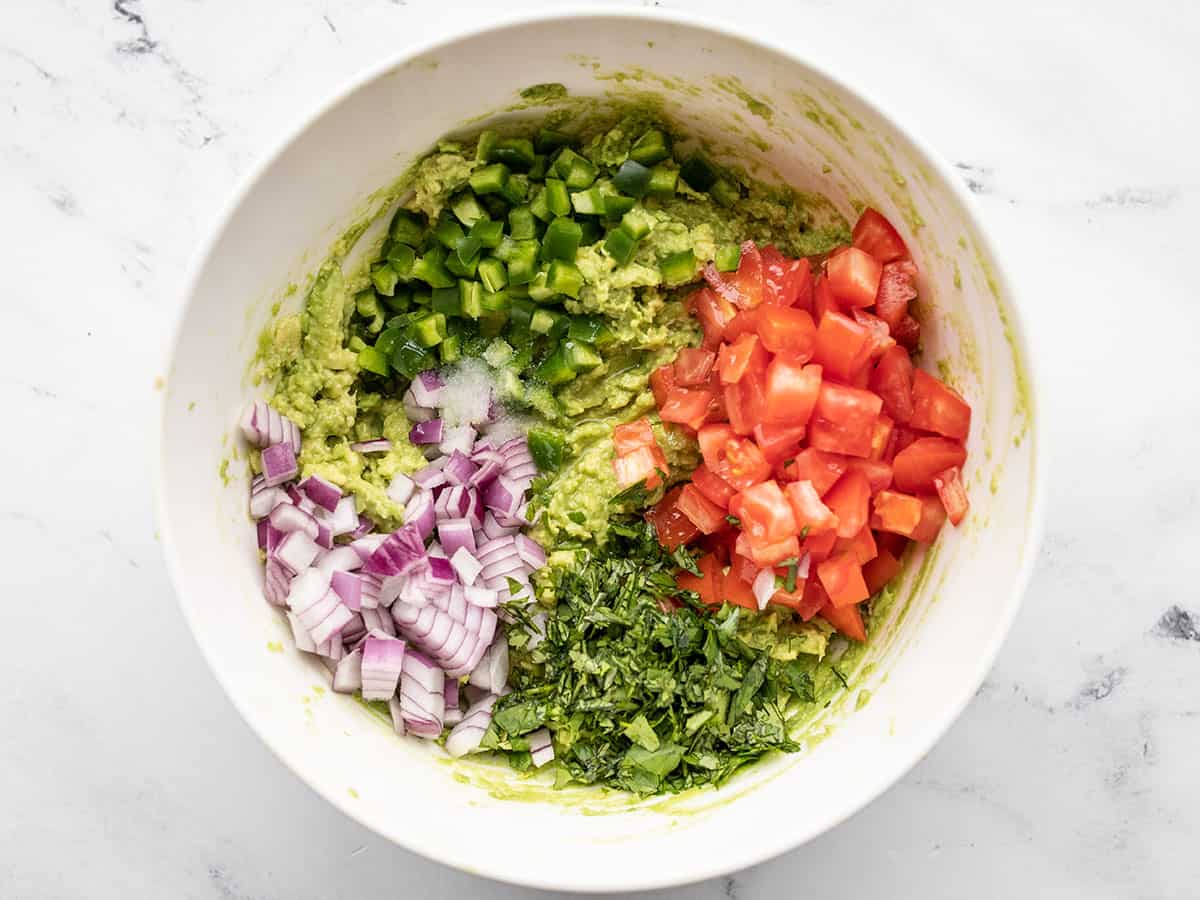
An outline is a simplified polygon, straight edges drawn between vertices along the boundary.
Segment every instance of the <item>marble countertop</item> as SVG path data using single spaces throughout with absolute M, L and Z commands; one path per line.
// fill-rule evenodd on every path
M 960 168 L 1014 277 L 1045 364 L 1044 435 L 1053 449 L 1046 538 L 1023 610 L 991 676 L 946 738 L 902 781 L 870 807 L 807 846 L 746 872 L 661 896 L 717 897 L 1137 898 L 1196 896 L 1200 882 L 1200 595 L 1197 359 L 1200 307 L 1195 269 L 1200 7 L 1161 0 L 1011 4 L 934 0 L 915 8 L 879 0 L 738 4 L 665 2 L 718 15 L 735 10 L 742 27 L 796 43 L 861 86 Z M 280 765 L 238 717 L 205 667 L 177 609 L 155 539 L 149 474 L 155 379 L 186 263 L 237 179 L 307 109 L 375 57 L 487 15 L 493 4 L 368 0 L 114 0 L 13 0 L 0 33 L 0 236 L 6 291 L 0 399 L 8 425 L 0 463 L 11 479 L 0 492 L 0 545 L 5 546 L 5 689 L 0 694 L 0 897 L 311 898 L 406 896 L 518 897 L 526 892 L 445 869 L 386 843 L 334 811 Z

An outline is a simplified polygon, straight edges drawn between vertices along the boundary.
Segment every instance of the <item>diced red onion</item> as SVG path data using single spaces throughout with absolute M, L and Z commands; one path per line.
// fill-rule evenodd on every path
M 465 588 L 460 584 L 456 584 L 452 586 L 449 598 L 445 602 L 445 607 L 439 606 L 439 608 L 443 608 L 456 622 L 462 623 L 466 623 L 468 605 L 465 596 Z
M 435 738 L 441 735 L 444 712 L 444 689 L 445 675 L 434 663 L 418 651 L 408 650 L 402 662 L 402 674 L 400 686 L 401 710 L 403 721 L 408 732 L 423 738 Z
M 353 533 L 358 528 L 359 520 L 354 498 L 350 496 L 344 496 L 337 504 L 333 512 L 328 518 L 328 522 L 331 532 L 334 536 Z
M 429 568 L 428 573 L 429 580 L 435 583 L 441 583 L 449 585 L 455 583 L 455 571 L 450 561 L 442 557 L 429 556 L 427 559 Z
M 357 521 L 357 525 L 351 533 L 351 537 L 356 540 L 366 536 L 374 529 L 374 522 L 369 518 L 359 513 Z
M 318 521 L 318 533 L 316 539 L 318 546 L 327 550 L 333 548 L 333 536 L 329 526 Z
M 274 559 L 268 559 L 264 569 L 264 586 L 263 590 L 265 599 L 271 604 L 278 607 L 285 607 L 292 577 L 281 563 Z
M 512 516 L 516 514 L 522 499 L 523 491 L 505 476 L 501 475 L 494 480 L 483 490 L 483 501 L 485 506 L 500 515 Z
M 435 370 L 428 370 L 417 374 L 412 381 L 410 387 L 414 399 L 420 406 L 432 409 L 441 406 L 444 393 L 445 383 Z
M 474 532 L 469 521 L 464 518 L 451 519 L 447 518 L 437 526 L 439 540 L 445 553 L 452 559 L 459 549 L 464 548 L 471 552 L 476 551 L 476 542 Z
M 389 499 L 399 505 L 403 505 L 407 503 L 416 488 L 415 480 L 402 473 L 396 473 L 390 482 L 386 492 Z
M 443 439 L 444 429 L 442 420 L 437 418 L 422 422 L 418 422 L 413 425 L 409 434 L 409 442 L 419 446 L 440 444 Z
M 343 605 L 352 612 L 361 610 L 362 580 L 358 575 L 342 571 L 334 571 L 330 577 L 330 586 L 340 599 Z
M 366 573 L 387 576 L 407 574 L 425 565 L 427 557 L 425 550 L 424 539 L 416 526 L 410 523 L 405 525 L 388 535 L 385 539 L 364 563 L 363 569 Z
M 809 553 L 805 553 L 798 562 L 797 569 L 797 579 L 808 579 L 810 572 L 811 558 Z
M 334 633 L 317 645 L 316 653 L 322 657 L 327 666 L 335 670 L 335 664 L 345 656 L 345 648 L 339 631 Z
M 414 423 L 431 420 L 435 415 L 433 410 L 423 407 L 417 403 L 411 387 L 406 391 L 402 398 L 402 405 L 408 420 Z
M 359 648 L 347 654 L 339 661 L 333 677 L 332 688 L 335 692 L 350 694 L 362 688 L 362 668 L 363 650 Z
M 751 586 L 759 611 L 764 610 L 776 590 L 776 578 L 774 570 L 769 567 L 759 571 Z
M 445 710 L 443 720 L 443 724 L 447 726 L 455 725 L 462 720 L 463 714 L 460 704 L 460 684 L 457 679 L 447 678 L 444 685 L 444 702 Z
M 364 563 L 387 538 L 388 534 L 371 534 L 353 540 L 348 546 L 355 550 L 363 560 Z
M 488 451 L 483 454 L 478 453 L 473 454 L 472 459 L 478 467 L 468 482 L 471 487 L 481 487 L 490 483 L 501 473 L 503 466 L 503 459 L 496 451 Z
M 456 450 L 464 455 L 468 455 L 472 452 L 477 434 L 473 427 L 464 424 L 444 429 L 439 442 L 439 451 L 449 458 Z
M 534 766 L 539 768 L 554 759 L 554 751 L 550 732 L 543 727 L 527 735 L 530 746 L 530 754 Z
M 428 465 L 414 473 L 412 477 L 418 487 L 430 491 L 447 483 L 446 475 L 443 471 L 446 460 L 442 458 L 433 461 Z
M 290 444 L 282 443 L 269 445 L 262 452 L 261 457 L 266 486 L 271 487 L 284 483 L 298 474 L 299 469 L 294 450 Z
M 350 449 L 356 452 L 364 454 L 381 453 L 390 452 L 393 446 L 392 441 L 384 438 L 366 441 L 354 442 L 350 444 Z
M 360 604 L 363 609 L 374 609 L 380 605 L 379 600 L 381 584 L 381 579 L 375 576 L 359 572 L 359 577 L 362 584 L 360 599 Z
M 379 631 L 394 636 L 396 632 L 396 627 L 391 613 L 387 609 L 371 608 L 364 605 L 359 613 L 368 632 Z
M 471 553 L 466 547 L 460 547 L 451 557 L 450 562 L 462 585 L 474 585 L 482 570 L 483 566 Z
M 412 524 L 416 529 L 422 540 L 427 539 L 433 531 L 436 519 L 433 496 L 430 491 L 417 491 L 405 506 L 404 517 L 405 524 Z
M 539 468 L 532 462 L 517 466 L 507 466 L 504 470 L 504 475 L 515 482 L 531 482 L 539 473 Z
M 467 485 L 478 470 L 478 466 L 460 450 L 454 449 L 451 453 L 443 469 L 444 473 L 449 484 L 454 485 Z
M 470 674 L 469 683 L 497 694 L 506 686 L 509 672 L 509 654 L 508 645 L 503 635 L 498 635 L 484 653 L 480 661 Z
M 515 538 L 515 546 L 520 558 L 535 570 L 545 566 L 547 560 L 545 552 L 542 547 L 530 538 L 523 534 L 517 534 Z
M 288 494 L 279 487 L 264 488 L 251 493 L 249 503 L 249 512 L 252 517 L 260 519 L 266 516 L 277 506 L 288 501 Z
M 362 696 L 364 700 L 387 700 L 396 693 L 399 681 L 406 648 L 405 642 L 395 638 L 369 633 L 363 645 L 363 654 L 361 666 Z
M 367 629 L 360 613 L 355 613 L 350 620 L 341 631 L 338 636 L 347 647 L 353 647 L 358 640 L 366 635 Z
M 501 526 L 498 522 L 493 512 L 489 510 L 484 515 L 482 530 L 487 537 L 493 539 L 501 537 L 514 535 L 521 529 L 517 526 Z
M 435 508 L 435 515 L 442 520 L 451 519 L 460 519 L 466 517 L 469 509 L 469 497 L 467 493 L 468 489 L 460 485 L 456 485 L 445 490 L 439 495 Z
M 489 695 L 470 707 L 465 714 L 462 721 L 451 730 L 445 743 L 446 750 L 452 757 L 461 757 L 479 750 L 482 740 L 490 725 L 494 706 L 498 696 Z
M 363 562 L 362 558 L 353 547 L 347 545 L 333 548 L 324 554 L 316 565 L 319 570 L 328 574 L 335 572 L 349 572 L 361 568 Z
M 288 612 L 286 615 L 292 630 L 294 645 L 303 652 L 314 653 L 317 645 L 313 642 L 309 633 L 300 622 L 298 618 L 294 613 Z
M 403 714 L 401 702 L 399 696 L 392 696 L 388 702 L 389 710 L 394 730 L 396 734 L 402 737 L 407 734 L 403 719 Z
M 464 595 L 467 602 L 475 606 L 483 608 L 495 608 L 498 604 L 498 596 L 497 592 L 484 587 L 471 585 L 464 588 Z
M 467 507 L 466 516 L 473 528 L 477 530 L 482 528 L 484 515 L 486 511 L 483 503 L 481 490 L 476 488 L 467 488 L 465 494 L 467 502 Z
M 312 475 L 300 482 L 299 487 L 314 503 L 332 513 L 337 507 L 338 502 L 342 499 L 343 493 L 340 488 L 328 481 L 316 475 Z
M 239 427 L 248 443 L 257 447 L 264 447 L 283 442 L 290 444 L 298 454 L 301 444 L 300 430 L 296 424 L 263 401 L 256 401 L 247 405 L 239 421 Z
M 320 552 L 320 547 L 306 534 L 298 531 L 286 534 L 275 549 L 274 557 L 281 563 L 294 575 L 308 568 L 316 559 Z

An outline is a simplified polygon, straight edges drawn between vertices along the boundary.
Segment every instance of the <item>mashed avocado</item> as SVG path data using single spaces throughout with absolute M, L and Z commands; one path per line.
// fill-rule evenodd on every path
M 387 235 L 361 270 L 344 271 L 344 246 L 321 266 L 309 289 L 302 313 L 279 318 L 261 339 L 260 376 L 277 384 L 272 405 L 303 428 L 302 474 L 322 476 L 357 496 L 361 511 L 386 527 L 399 524 L 403 512 L 385 493 L 392 476 L 424 466 L 424 456 L 408 441 L 409 424 L 400 397 L 414 371 L 477 355 L 493 365 L 498 393 L 508 406 L 555 429 L 566 443 L 563 464 L 536 488 L 542 513 L 532 536 L 547 546 L 602 539 L 618 487 L 613 477 L 611 439 L 614 425 L 648 414 L 657 422 L 648 382 L 651 371 L 672 360 L 681 346 L 698 344 L 699 329 L 681 301 L 719 246 L 751 239 L 792 255 L 819 254 L 848 239 L 848 226 L 826 201 L 750 180 L 742 174 L 710 166 L 717 183 L 699 190 L 706 178 L 689 175 L 686 138 L 645 110 L 632 110 L 580 134 L 561 134 L 543 126 L 502 137 L 487 130 L 468 143 L 443 143 L 411 167 L 394 188 L 404 202 Z M 699 459 L 693 440 L 654 426 L 673 470 L 690 471 Z M 630 206 L 644 227 L 627 259 L 618 259 L 607 238 L 623 227 Z M 568 236 L 577 231 L 578 249 L 564 256 L 545 239 L 561 220 Z M 621 175 L 646 171 L 668 186 L 637 195 Z M 354 442 L 382 438 L 393 441 L 391 452 L 367 456 L 350 448 Z M 574 336 L 577 322 L 602 323 L 603 335 L 592 343 Z M 689 257 L 691 275 L 664 277 L 664 260 Z M 557 185 L 566 185 L 572 207 L 552 209 Z M 667 155 L 647 150 L 647 135 L 660 137 Z

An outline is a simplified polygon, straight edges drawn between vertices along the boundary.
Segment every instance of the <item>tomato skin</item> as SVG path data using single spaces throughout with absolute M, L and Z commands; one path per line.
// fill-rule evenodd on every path
M 861 566 L 849 551 L 834 555 L 817 565 L 817 575 L 830 599 L 831 604 L 836 607 L 851 606 L 871 597 L 862 576 Z
M 752 584 L 760 569 L 751 559 L 738 553 L 734 549 L 730 562 L 730 570 L 726 577 L 737 579 L 748 585 Z
M 808 529 L 806 539 L 824 532 L 836 532 L 839 524 L 838 516 L 822 500 L 812 482 L 807 480 L 788 483 L 784 489 L 784 493 L 793 510 L 795 524 L 800 529 Z
M 815 322 L 819 325 L 825 315 L 830 312 L 841 310 L 829 286 L 828 279 L 822 275 L 814 279 L 813 298 L 813 315 Z
M 705 389 L 677 387 L 668 392 L 667 400 L 660 409 L 660 417 L 662 421 L 687 425 L 696 430 L 705 423 L 709 410 L 714 398 L 713 392 Z
M 812 357 L 815 346 L 817 329 L 812 317 L 806 310 L 787 307 L 772 307 L 759 310 L 757 318 L 757 330 L 764 347 L 772 353 L 784 353 L 805 362 Z
M 796 607 L 796 612 L 804 622 L 812 620 L 825 606 L 829 605 L 829 599 L 814 571 L 810 571 L 810 576 L 805 582 L 800 604 Z
M 883 264 L 909 257 L 908 247 L 890 221 L 875 209 L 868 207 L 861 214 L 852 231 L 852 242 L 854 246 L 868 253 Z
M 875 304 L 880 284 L 882 269 L 880 262 L 864 251 L 855 247 L 848 247 L 826 260 L 826 269 L 831 291 L 840 304 L 847 307 L 869 307 Z
M 849 461 L 837 454 L 829 453 L 810 447 L 797 454 L 792 463 L 785 466 L 784 472 L 788 481 L 810 481 L 819 496 L 824 496 L 842 476 L 847 469 Z
M 756 333 L 752 331 L 740 334 L 730 343 L 723 343 L 718 354 L 718 370 L 721 383 L 726 385 L 737 383 L 749 372 L 765 372 L 769 361 L 769 356 Z
M 886 490 L 880 492 L 875 496 L 870 524 L 875 529 L 911 537 L 919 526 L 923 515 L 921 499 L 912 495 Z
M 772 360 L 767 369 L 764 387 L 764 403 L 761 416 L 769 423 L 799 426 L 807 424 L 817 403 L 822 383 L 822 368 L 818 365 L 809 365 L 785 355 L 778 355 Z
M 790 504 L 775 481 L 766 481 L 750 487 L 736 495 L 730 502 L 730 512 L 741 521 L 742 532 L 755 544 L 762 545 L 778 543 L 796 535 L 799 529 Z
M 917 439 L 896 454 L 892 464 L 894 483 L 899 490 L 914 493 L 930 492 L 936 489 L 932 479 L 947 468 L 962 466 L 966 458 L 966 450 L 960 443 L 941 437 L 922 437 Z
M 615 426 L 613 430 L 613 442 L 615 455 L 622 456 L 643 447 L 657 448 L 657 444 L 649 419 L 642 418 L 635 421 Z
M 737 313 L 737 309 L 732 303 L 708 288 L 703 288 L 691 295 L 687 302 L 688 308 L 696 315 L 702 326 L 704 333 L 704 346 L 710 349 L 719 346 L 724 334 L 725 328 Z
M 911 353 L 915 353 L 919 349 L 921 337 L 921 325 L 913 316 L 906 314 L 898 325 L 893 329 L 892 333 L 898 344 L 904 347 Z
M 965 517 L 969 509 L 969 501 L 962 481 L 960 468 L 956 467 L 951 467 L 935 476 L 933 480 L 940 500 L 952 524 L 957 527 Z
M 871 334 L 867 328 L 840 312 L 830 311 L 823 316 L 817 328 L 812 358 L 814 362 L 822 365 L 829 375 L 845 382 L 853 378 L 869 363 L 871 346 Z
M 909 425 L 914 428 L 939 434 L 959 440 L 965 440 L 970 430 L 971 409 L 959 394 L 940 380 L 923 370 L 918 369 L 913 372 L 913 412 Z
M 849 459 L 847 465 L 847 469 L 860 472 L 866 477 L 870 487 L 870 493 L 874 495 L 891 486 L 893 479 L 892 465 L 881 460 L 863 459 Z
M 677 386 L 692 387 L 706 384 L 712 371 L 717 355 L 708 349 L 685 347 L 680 349 L 674 362 L 675 382 Z
M 887 350 L 897 345 L 896 341 L 891 337 L 889 325 L 881 319 L 856 307 L 852 312 L 852 316 L 855 322 L 867 330 L 869 334 L 867 355 L 869 359 L 877 359 Z
M 826 559 L 831 555 L 838 538 L 835 530 L 831 529 L 815 535 L 810 535 L 806 537 L 801 546 L 801 550 L 809 555 L 813 564 Z
M 723 510 L 727 510 L 730 501 L 736 492 L 729 484 L 710 470 L 706 464 L 703 463 L 692 472 L 692 482 L 703 495 Z
M 759 424 L 754 427 L 754 439 L 767 461 L 773 466 L 795 456 L 806 433 L 806 428 L 802 425 L 797 426 L 766 424 Z
M 743 531 L 739 535 L 736 542 L 736 552 L 748 558 L 757 566 L 761 568 L 777 565 L 790 558 L 798 558 L 800 554 L 800 547 L 798 538 L 794 535 L 782 541 L 772 544 L 758 544 L 752 541 L 747 533 Z
M 908 315 L 908 304 L 918 295 L 915 283 L 917 269 L 912 262 L 904 260 L 891 262 L 882 267 L 878 293 L 875 302 L 875 314 L 888 324 L 894 339 L 903 344 L 897 332 Z
M 921 502 L 921 519 L 911 536 L 913 540 L 922 543 L 932 543 L 937 537 L 947 517 L 945 509 L 937 496 L 924 495 L 919 498 Z
M 724 509 L 709 499 L 693 484 L 689 483 L 683 487 L 676 500 L 679 511 L 701 532 L 708 535 L 718 532 L 727 525 Z
M 871 560 L 863 564 L 863 578 L 869 592 L 873 596 L 885 587 L 902 570 L 902 565 L 896 556 L 883 547 L 878 547 L 876 556 Z
M 810 425 L 809 438 L 810 446 L 830 452 L 865 458 L 870 454 L 874 423 L 882 407 L 882 400 L 872 392 L 844 386 L 826 381 L 822 383 Z
M 760 250 L 764 274 L 764 303 L 781 306 L 796 306 L 803 308 L 811 307 L 811 292 L 812 286 L 810 264 L 807 258 L 793 259 L 784 256 L 773 245 L 767 245 Z
M 681 590 L 691 590 L 698 594 L 702 602 L 709 605 L 720 604 L 723 590 L 723 574 L 721 570 L 719 561 L 713 554 L 708 554 L 697 560 L 697 566 L 702 574 L 697 576 L 682 570 L 676 575 L 676 582 Z
M 877 557 L 878 550 L 872 530 L 865 525 L 853 538 L 839 538 L 834 547 L 834 553 L 849 552 L 862 567 Z
M 839 538 L 852 538 L 867 525 L 870 511 L 870 485 L 866 477 L 862 472 L 852 469 L 843 476 L 824 498 L 824 502 L 837 517 L 839 522 L 836 531 Z
M 753 241 L 745 241 L 741 246 L 741 256 L 737 271 L 732 273 L 720 273 L 711 262 L 704 267 L 703 274 L 709 286 L 716 294 L 740 309 L 751 309 L 760 305 L 764 298 L 764 275 L 761 255 Z
M 653 507 L 647 512 L 646 517 L 654 527 L 660 544 L 668 549 L 672 550 L 697 538 L 701 531 L 679 510 L 678 501 L 682 488 L 677 486 L 670 491 Z
M 675 370 L 673 364 L 667 364 L 657 368 L 651 373 L 649 381 L 655 400 L 656 406 L 660 407 L 664 404 L 671 389 L 677 386 L 675 379 Z
M 913 413 L 913 379 L 914 369 L 909 353 L 902 347 L 896 346 L 887 350 L 881 355 L 872 372 L 869 383 L 870 389 L 879 395 L 883 402 L 883 408 L 894 421 L 903 424 L 909 423 Z
M 765 376 L 749 370 L 736 385 L 727 386 L 724 390 L 724 394 L 729 421 L 737 433 L 744 436 L 752 435 L 755 424 L 765 419 L 766 399 Z
M 831 603 L 828 603 L 820 609 L 819 614 L 839 632 L 849 639 L 859 642 L 865 642 L 867 637 L 865 626 L 859 608 L 855 605 L 840 607 L 835 606 Z
M 722 580 L 722 597 L 725 602 L 734 605 L 753 610 L 757 610 L 757 602 L 750 585 L 735 576 L 731 572 L 725 574 Z

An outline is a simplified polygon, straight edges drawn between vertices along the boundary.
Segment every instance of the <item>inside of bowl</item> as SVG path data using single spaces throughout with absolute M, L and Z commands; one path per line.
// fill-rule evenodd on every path
M 429 856 L 503 878 L 535 884 L 613 889 L 678 881 L 671 867 L 699 838 L 730 848 L 718 859 L 687 863 L 686 878 L 697 878 L 755 861 L 814 835 L 868 801 L 922 755 L 973 691 L 1015 608 L 1034 502 L 1034 416 L 1015 319 L 985 242 L 946 172 L 884 117 L 828 78 L 786 56 L 729 36 L 665 20 L 615 15 L 528 22 L 434 48 L 369 80 L 321 114 L 259 175 L 220 232 L 197 277 L 168 381 L 163 444 L 163 528 L 184 610 L 213 669 L 242 713 L 286 763 L 339 807 L 378 831 Z M 598 790 L 555 792 L 503 769 L 448 761 L 437 747 L 396 738 L 387 726 L 349 698 L 329 694 L 326 669 L 292 649 L 286 624 L 261 600 L 259 564 L 245 507 L 246 475 L 232 427 L 242 403 L 268 389 L 253 382 L 251 363 L 259 334 L 275 313 L 302 305 L 305 282 L 348 230 L 362 253 L 397 198 L 388 187 L 443 135 L 464 133 L 511 118 L 605 116 L 625 103 L 650 104 L 725 161 L 825 198 L 850 222 L 869 203 L 899 225 L 921 269 L 919 313 L 923 326 L 922 365 L 942 375 L 965 396 L 975 410 L 966 472 L 973 510 L 960 529 L 946 529 L 931 550 L 911 556 L 893 599 L 847 677 L 851 688 L 806 731 L 806 752 L 766 760 L 718 791 L 642 801 Z M 490 836 L 464 847 L 466 833 Z

